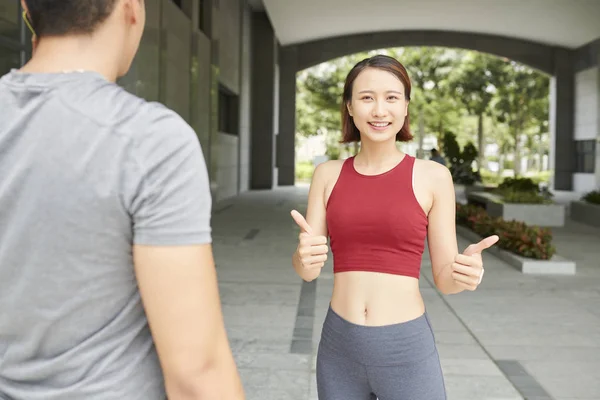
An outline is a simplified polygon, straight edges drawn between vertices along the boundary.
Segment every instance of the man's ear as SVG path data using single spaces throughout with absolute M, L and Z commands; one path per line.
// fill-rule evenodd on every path
M 145 6 L 143 0 L 127 0 L 124 5 L 126 9 L 126 16 L 129 23 L 135 24 L 139 22 L 141 17 L 140 16 Z

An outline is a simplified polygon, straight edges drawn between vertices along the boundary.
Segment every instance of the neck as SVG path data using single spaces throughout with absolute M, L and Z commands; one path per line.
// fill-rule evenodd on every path
M 386 142 L 376 143 L 365 141 L 361 143 L 361 148 L 356 157 L 360 162 L 370 166 L 378 167 L 379 166 L 384 165 L 391 161 L 396 162 L 399 156 L 404 155 L 401 151 L 397 149 L 395 142 Z
M 113 43 L 108 43 L 99 35 L 85 35 L 58 37 L 44 37 L 39 39 L 32 58 L 26 65 L 21 68 L 21 72 L 38 73 L 57 73 L 81 70 L 99 73 L 108 81 L 115 82 L 119 74 L 118 57 L 120 49 Z

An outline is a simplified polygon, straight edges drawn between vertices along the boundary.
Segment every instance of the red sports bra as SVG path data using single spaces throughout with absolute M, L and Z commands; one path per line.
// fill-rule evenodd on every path
M 334 273 L 349 271 L 367 271 L 409 276 L 419 279 L 421 262 L 427 232 L 428 220 L 413 191 L 412 180 L 415 158 L 406 154 L 401 162 L 392 169 L 384 173 L 370 176 L 358 173 L 354 167 L 354 157 L 347 158 L 344 163 L 337 181 L 327 202 L 326 211 L 326 218 L 334 264 Z

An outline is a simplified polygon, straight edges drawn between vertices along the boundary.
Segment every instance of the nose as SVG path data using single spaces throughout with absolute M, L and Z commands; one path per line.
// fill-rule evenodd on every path
M 373 107 L 372 113 L 373 117 L 380 118 L 385 117 L 387 114 L 387 110 L 386 105 L 384 101 L 375 101 Z

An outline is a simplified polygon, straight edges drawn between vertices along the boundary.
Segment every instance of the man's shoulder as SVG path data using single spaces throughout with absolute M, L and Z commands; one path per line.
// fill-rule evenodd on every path
M 195 137 L 193 130 L 187 122 L 178 114 L 163 104 L 156 101 L 146 100 L 128 91 L 123 87 L 115 83 L 106 82 L 83 90 L 79 93 L 70 93 L 62 90 L 60 95 L 63 101 L 75 111 L 86 117 L 91 119 L 101 126 L 108 126 L 114 131 L 136 138 L 142 138 L 147 139 L 165 137 Z

